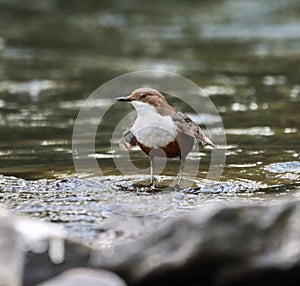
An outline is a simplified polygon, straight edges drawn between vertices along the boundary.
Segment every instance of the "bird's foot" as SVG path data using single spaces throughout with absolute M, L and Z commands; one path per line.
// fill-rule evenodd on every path
M 155 184 L 159 181 L 154 177 L 152 177 L 151 179 L 150 177 L 150 182 L 149 187 L 153 189 L 155 188 Z
M 150 186 L 149 187 L 151 191 L 157 190 L 156 189 L 156 188 L 155 184 L 150 184 Z
M 181 175 L 177 180 L 176 184 L 175 184 L 174 188 L 177 192 L 180 188 L 180 185 L 183 179 L 184 179 Z
M 174 190 L 177 191 L 181 190 L 180 189 L 180 184 L 176 183 L 175 187 L 174 185 Z

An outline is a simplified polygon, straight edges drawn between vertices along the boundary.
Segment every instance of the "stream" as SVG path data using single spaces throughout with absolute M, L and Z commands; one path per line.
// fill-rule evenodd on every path
M 119 5 L 113 1 L 73 1 L 71 7 L 64 1 L 35 1 L 29 2 L 0 0 L 0 204 L 18 213 L 65 225 L 76 236 L 85 241 L 93 241 L 99 237 L 104 222 L 114 215 L 127 216 L 151 216 L 156 222 L 188 212 L 210 203 L 241 204 L 256 204 L 300 198 L 300 59 L 300 3 L 296 1 L 272 1 L 271 6 L 265 1 L 153 1 L 152 8 L 143 1 L 131 1 Z M 213 102 L 223 122 L 227 142 L 225 150 L 226 162 L 219 181 L 206 180 L 206 175 L 210 160 L 210 150 L 200 151 L 201 164 L 196 178 L 185 177 L 186 182 L 192 182 L 192 188 L 183 186 L 177 190 L 166 188 L 178 172 L 179 163 L 178 159 L 170 159 L 162 174 L 158 177 L 158 188 L 154 190 L 138 185 L 141 181 L 146 185 L 149 179 L 148 173 L 129 176 L 122 175 L 114 163 L 115 154 L 111 144 L 111 136 L 120 116 L 132 111 L 132 107 L 115 104 L 103 120 L 104 132 L 96 138 L 95 153 L 104 175 L 87 174 L 86 178 L 79 177 L 74 168 L 72 153 L 72 132 L 78 112 L 90 94 L 105 82 L 119 75 L 136 70 L 156 70 L 174 72 L 191 80 L 203 89 Z M 149 168 L 148 158 L 139 150 L 135 149 L 129 154 L 132 162 L 141 168 Z M 197 118 L 184 104 L 170 97 L 168 102 L 192 117 Z M 198 158 L 200 154 L 192 152 L 186 160 Z M 119 160 L 127 160 L 124 153 L 118 153 Z M 106 101 L 98 101 L 99 107 L 108 105 Z M 207 117 L 208 124 L 214 124 L 214 118 Z

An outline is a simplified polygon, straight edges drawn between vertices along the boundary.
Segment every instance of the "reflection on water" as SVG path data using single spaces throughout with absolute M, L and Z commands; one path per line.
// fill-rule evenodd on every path
M 227 135 L 227 146 L 220 146 L 226 150 L 227 161 L 221 181 L 229 192 L 208 192 L 202 187 L 196 186 L 193 192 L 181 192 L 183 206 L 176 208 L 177 212 L 199 207 L 203 203 L 227 199 L 234 202 L 240 200 L 273 200 L 278 198 L 278 193 L 274 188 L 280 188 L 280 198 L 287 194 L 297 195 L 293 188 L 299 185 L 299 156 L 300 61 L 300 3 L 292 0 L 282 1 L 276 0 L 270 5 L 263 1 L 154 1 L 153 6 L 145 5 L 146 1 L 131 1 L 124 3 L 96 1 L 72 1 L 72 5 L 66 1 L 9 1 L 0 0 L 0 173 L 7 176 L 12 175 L 30 180 L 37 179 L 74 178 L 60 188 L 60 181 L 27 181 L 2 177 L 2 203 L 19 211 L 71 225 L 75 228 L 78 221 L 86 222 L 87 228 L 105 212 L 98 205 L 94 196 L 87 196 L 77 184 L 84 183 L 75 179 L 71 150 L 71 140 L 73 127 L 78 111 L 85 100 L 97 87 L 113 77 L 123 73 L 141 69 L 156 69 L 179 73 L 196 82 L 214 102 L 222 118 Z M 100 160 L 107 176 L 120 175 L 113 162 L 114 154 L 111 149 L 111 134 L 116 124 L 116 114 L 121 115 L 131 111 L 130 107 L 115 106 L 105 115 L 104 132 L 96 143 L 96 154 L 89 154 Z M 170 103 L 188 113 L 197 123 L 208 122 L 212 127 L 216 119 L 208 114 L 197 115 L 190 112 L 185 105 L 171 98 Z M 201 150 L 201 166 L 198 174 L 200 180 L 205 177 L 210 158 L 209 153 Z M 148 167 L 148 162 L 140 151 L 133 149 L 131 157 L 135 163 L 144 168 Z M 178 161 L 171 160 L 163 174 L 172 177 L 178 170 Z M 112 103 L 100 99 L 92 104 L 90 108 L 105 108 Z M 101 190 L 121 194 L 118 190 L 102 185 Z M 199 158 L 199 154 L 190 153 L 188 160 Z M 240 184 L 249 191 L 241 193 Z M 264 196 L 257 195 L 262 188 Z

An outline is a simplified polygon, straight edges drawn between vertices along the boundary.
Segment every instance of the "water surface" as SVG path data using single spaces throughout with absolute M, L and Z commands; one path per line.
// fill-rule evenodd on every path
M 204 204 L 217 202 L 236 203 L 253 203 L 268 202 L 299 198 L 300 151 L 299 138 L 300 80 L 300 4 L 296 1 L 274 1 L 268 4 L 264 1 L 154 1 L 151 7 L 144 1 L 131 1 L 127 3 L 84 1 L 72 1 L 72 5 L 59 1 L 8 1 L 0 0 L 0 135 L 1 204 L 17 212 L 64 224 L 83 238 L 89 239 L 94 237 L 98 223 L 115 213 L 129 212 L 124 203 L 130 205 L 129 210 L 140 214 L 139 206 L 150 206 L 150 210 L 162 217 L 169 217 L 198 208 Z M 117 104 L 105 117 L 104 126 L 106 131 L 96 142 L 97 157 L 103 168 L 105 177 L 97 177 L 87 180 L 77 178 L 73 165 L 71 145 L 73 126 L 78 112 L 87 97 L 99 86 L 109 79 L 124 73 L 142 69 L 159 69 L 177 73 L 192 80 L 205 90 L 216 106 L 223 121 L 227 137 L 226 164 L 220 183 L 204 181 L 210 160 L 210 151 L 201 150 L 201 164 L 193 190 L 187 187 L 177 191 L 163 191 L 154 193 L 148 190 L 132 187 L 132 183 L 141 180 L 147 181 L 147 177 L 122 177 L 114 163 L 110 137 L 116 123 L 116 117 L 132 110 L 129 106 L 125 108 Z M 170 160 L 160 180 L 166 183 L 178 172 L 178 160 Z M 136 165 L 145 168 L 149 165 L 146 156 L 135 149 L 130 156 Z M 169 102 L 185 112 L 191 112 L 183 103 L 169 97 Z M 162 202 L 152 209 L 151 204 L 156 200 Z M 105 107 L 107 103 L 99 101 L 98 108 Z M 190 154 L 189 161 L 200 154 Z M 213 124 L 213 118 L 207 118 L 208 124 Z M 197 120 L 197 114 L 190 114 L 193 119 Z

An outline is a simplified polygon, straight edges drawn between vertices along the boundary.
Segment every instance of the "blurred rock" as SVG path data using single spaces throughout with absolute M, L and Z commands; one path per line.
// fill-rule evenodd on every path
M 300 285 L 300 201 L 286 203 L 255 206 L 219 207 L 215 205 L 206 206 L 200 211 L 194 212 L 187 216 L 179 218 L 157 229 L 148 237 L 93 254 L 92 260 L 95 266 L 107 268 L 125 278 L 129 285 L 256 285 L 261 282 L 270 285 Z
M 11 219 L 14 217 L 4 210 L 0 209 L 0 285 L 7 286 L 17 286 L 21 285 L 22 279 L 23 258 L 22 253 L 23 249 L 23 245 L 22 238 L 19 234 L 15 229 Z
M 300 200 L 278 204 L 267 204 L 259 206 L 234 206 L 213 204 L 204 206 L 201 210 L 173 220 L 169 220 L 154 228 L 145 236 L 124 241 L 116 239 L 116 243 L 108 246 L 104 243 L 102 248 L 92 248 L 67 237 L 65 231 L 57 225 L 14 216 L 4 211 L 0 211 L 0 277 L 5 286 L 36 285 L 43 282 L 43 285 L 91 285 L 100 279 L 107 279 L 108 285 L 125 285 L 119 278 L 105 272 L 88 269 L 74 270 L 61 274 L 67 270 L 79 267 L 109 270 L 123 278 L 128 285 L 140 286 L 151 285 L 254 285 L 265 283 L 269 285 L 300 285 Z M 111 220 L 107 227 L 115 228 Z M 133 219 L 130 223 L 131 228 L 135 228 Z M 106 282 L 96 282 L 103 286 Z M 115 225 L 119 225 L 117 216 Z M 54 279 L 46 282 L 50 278 Z
M 71 239 L 67 239 L 65 230 L 61 226 L 27 218 L 16 216 L 0 208 L 0 285 L 7 286 L 34 285 L 61 273 L 67 269 L 87 265 L 90 254 L 90 248 Z
M 57 277 L 38 285 L 41 286 L 97 286 L 126 286 L 125 282 L 122 279 L 112 272 L 100 270 L 96 270 L 85 268 L 75 268 L 77 269 L 72 269 L 65 272 Z
M 45 240 L 47 247 L 43 252 L 38 252 L 31 249 L 26 252 L 25 257 L 25 262 L 23 274 L 23 286 L 30 286 L 35 285 L 62 273 L 63 272 L 69 269 L 77 267 L 84 267 L 89 265 L 89 259 L 91 251 L 90 247 L 70 239 L 64 239 L 61 237 L 49 235 Z

